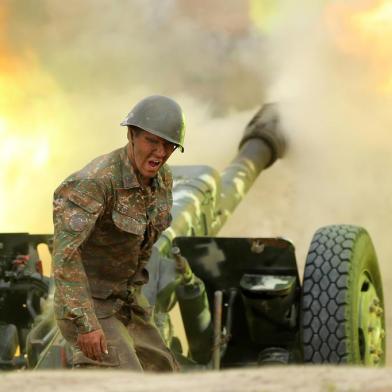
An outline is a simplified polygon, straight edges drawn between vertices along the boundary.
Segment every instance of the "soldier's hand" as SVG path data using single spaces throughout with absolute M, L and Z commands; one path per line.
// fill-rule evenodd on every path
M 77 344 L 85 356 L 93 360 L 102 361 L 103 355 L 108 353 L 106 339 L 102 329 L 100 329 L 84 334 L 79 334 L 77 340 Z

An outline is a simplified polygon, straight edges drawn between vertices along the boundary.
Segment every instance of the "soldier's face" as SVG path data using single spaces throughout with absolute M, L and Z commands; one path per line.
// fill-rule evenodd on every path
M 138 132 L 133 132 L 132 138 L 133 142 L 133 150 L 132 147 L 130 157 L 133 165 L 144 178 L 150 179 L 156 176 L 160 168 L 167 160 L 176 148 L 176 145 L 167 141 L 162 138 L 145 131 L 141 130 Z

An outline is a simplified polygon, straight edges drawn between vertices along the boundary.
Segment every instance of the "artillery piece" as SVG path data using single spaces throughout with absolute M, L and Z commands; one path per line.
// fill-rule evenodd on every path
M 216 235 L 249 189 L 261 171 L 273 164 L 285 151 L 285 142 L 275 104 L 267 104 L 259 111 L 246 127 L 237 155 L 221 174 L 209 166 L 176 166 L 172 167 L 174 177 L 172 223 L 155 244 L 149 264 L 150 280 L 143 291 L 155 308 L 155 320 L 164 337 L 175 353 L 185 369 L 200 368 L 221 368 L 295 362 L 363 364 L 373 366 L 382 365 L 385 360 L 385 324 L 383 312 L 384 306 L 381 279 L 374 249 L 369 235 L 363 228 L 350 225 L 336 225 L 324 227 L 316 231 L 311 243 L 301 285 L 293 243 L 283 238 L 223 238 Z M 68 351 L 64 340 L 48 318 L 54 316 L 50 315 L 30 332 L 29 342 L 44 342 L 48 335 L 52 340 L 41 350 L 30 356 L 29 366 L 37 368 L 54 368 L 70 366 Z M 171 327 L 169 312 L 178 300 L 190 352 L 185 354 Z
M 37 248 L 40 243 L 50 245 L 51 235 L 30 235 L 26 233 L 9 233 L 0 235 L 0 369 L 12 369 L 26 366 L 26 342 L 27 336 L 33 325 L 41 313 L 41 300 L 48 296 L 50 280 L 43 275 L 42 264 L 38 254 Z M 16 354 L 19 347 L 19 355 Z
M 175 176 L 173 219 L 171 227 L 165 231 L 155 245 L 156 250 L 150 261 L 150 274 L 157 287 L 155 291 L 151 282 L 144 290 L 151 302 L 158 301 L 157 323 L 169 342 L 172 337 L 167 331 L 167 312 L 173 305 L 173 300 L 178 299 L 189 346 L 189 357 L 198 364 L 202 363 L 217 368 L 281 362 L 341 363 L 379 365 L 385 362 L 385 327 L 382 285 L 376 255 L 370 238 L 365 229 L 351 225 L 334 225 L 320 228 L 314 234 L 306 260 L 302 286 L 299 276 L 293 243 L 282 238 L 221 238 L 215 236 L 261 172 L 284 154 L 286 145 L 275 104 L 267 104 L 257 113 L 246 128 L 236 157 L 220 175 L 214 169 L 204 166 L 172 168 Z M 198 279 L 174 283 L 174 275 L 170 260 L 173 247 L 184 256 Z M 171 291 L 176 294 L 169 300 Z

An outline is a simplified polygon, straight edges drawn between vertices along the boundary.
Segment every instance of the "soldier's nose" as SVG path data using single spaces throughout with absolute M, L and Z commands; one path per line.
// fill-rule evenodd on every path
M 163 158 L 166 154 L 166 150 L 164 145 L 161 143 L 159 143 L 156 147 L 155 152 L 154 150 L 155 155 L 159 158 Z

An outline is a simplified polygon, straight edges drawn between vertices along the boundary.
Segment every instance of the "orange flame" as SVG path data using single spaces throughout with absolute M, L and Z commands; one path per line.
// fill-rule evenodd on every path
M 359 61 L 364 62 L 368 65 L 371 72 L 371 76 L 374 80 L 378 91 L 388 95 L 392 90 L 392 0 L 374 1 L 368 1 L 357 1 L 355 5 L 347 5 L 337 4 L 328 8 L 327 17 L 327 22 L 335 36 L 338 46 L 346 53 L 357 56 Z
M 2 185 L 0 189 L 0 231 L 30 231 L 35 232 L 43 230 L 45 226 L 49 226 L 50 219 L 40 219 L 39 214 L 41 196 L 38 191 L 46 188 L 45 178 L 42 174 L 49 165 L 53 152 L 53 143 L 62 118 L 65 107 L 63 98 L 53 78 L 41 69 L 38 59 L 30 48 L 18 48 L 17 54 L 13 52 L 7 40 L 7 15 L 5 7 L 0 7 L 0 154 L 0 181 Z M 50 191 L 44 202 L 50 206 Z

